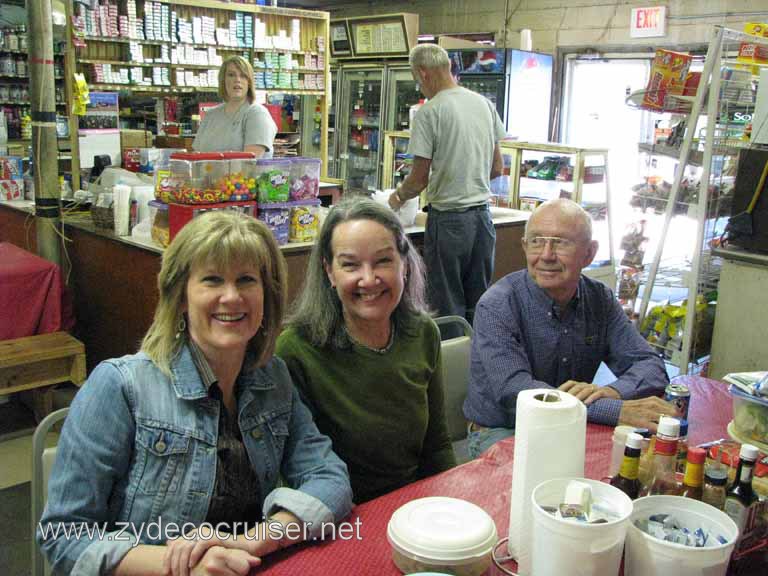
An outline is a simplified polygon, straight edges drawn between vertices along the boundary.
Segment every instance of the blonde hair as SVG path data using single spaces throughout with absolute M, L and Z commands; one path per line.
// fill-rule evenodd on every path
M 232 210 L 218 210 L 196 217 L 181 230 L 164 253 L 158 279 L 159 298 L 152 323 L 141 344 L 141 348 L 163 372 L 170 376 L 171 363 L 187 339 L 175 337 L 182 319 L 188 281 L 193 267 L 211 262 L 224 269 L 241 263 L 252 265 L 259 270 L 264 292 L 262 326 L 248 344 L 248 351 L 259 365 L 264 365 L 272 355 L 281 327 L 286 304 L 286 275 L 284 259 L 271 231 L 260 221 Z
M 219 71 L 218 80 L 218 93 L 221 99 L 226 102 L 229 98 L 226 88 L 226 75 L 228 66 L 232 65 L 236 67 L 240 73 L 246 77 L 248 85 L 246 94 L 246 98 L 251 105 L 255 101 L 254 71 L 249 61 L 245 58 L 241 56 L 233 56 L 224 61 Z

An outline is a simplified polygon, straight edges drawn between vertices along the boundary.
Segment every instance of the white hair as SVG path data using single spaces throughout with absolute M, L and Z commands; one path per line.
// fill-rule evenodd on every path
M 447 52 L 441 47 L 435 44 L 426 43 L 415 46 L 410 52 L 409 57 L 409 63 L 412 68 L 450 68 L 450 58 Z
M 546 208 L 555 209 L 564 216 L 575 219 L 579 222 L 581 231 L 586 242 L 591 242 L 592 238 L 592 218 L 579 204 L 569 199 L 563 198 L 558 198 L 545 202 L 537 208 L 526 223 L 524 232 L 527 239 L 529 224 L 536 213 Z

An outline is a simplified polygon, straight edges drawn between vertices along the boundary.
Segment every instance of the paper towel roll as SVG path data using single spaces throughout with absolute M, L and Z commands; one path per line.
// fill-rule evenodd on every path
M 586 431 L 586 408 L 582 402 L 570 394 L 550 389 L 532 389 L 518 393 L 516 408 L 515 441 L 510 513 L 508 550 L 518 563 L 518 573 L 522 576 L 530 575 L 532 515 L 531 495 L 535 487 L 543 481 L 561 477 L 584 477 L 584 467 Z

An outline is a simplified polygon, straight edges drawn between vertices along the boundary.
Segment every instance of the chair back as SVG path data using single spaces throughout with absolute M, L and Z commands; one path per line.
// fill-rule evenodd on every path
M 56 447 L 46 448 L 45 443 L 48 434 L 55 424 L 65 419 L 70 408 L 64 408 L 51 413 L 40 422 L 33 435 L 32 458 L 31 507 L 32 540 L 31 544 L 32 566 L 32 576 L 48 576 L 51 572 L 50 567 L 44 558 L 37 544 L 36 537 L 37 526 L 43 511 L 47 496 L 48 479 L 54 463 L 56 454 Z
M 450 438 L 454 442 L 464 439 L 467 434 L 467 424 L 463 412 L 463 405 L 467 392 L 469 376 L 472 329 L 468 322 L 462 317 L 456 316 L 448 316 L 435 319 L 438 326 L 457 325 L 464 334 L 441 341 L 442 371 L 443 375 L 445 402 L 445 411 Z

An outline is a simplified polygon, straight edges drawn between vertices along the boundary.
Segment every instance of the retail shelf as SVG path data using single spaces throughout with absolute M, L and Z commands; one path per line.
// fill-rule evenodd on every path
M 167 66 L 167 63 L 155 63 L 143 62 L 123 61 L 109 60 L 87 59 L 78 59 L 78 63 L 83 64 L 108 64 L 114 66 L 137 67 Z
M 571 196 L 573 189 L 573 181 L 544 180 L 525 177 L 520 177 L 520 198 L 532 199 L 545 201 L 560 197 L 562 192 Z M 600 182 L 594 183 L 583 183 L 582 204 L 587 205 L 605 205 L 604 183 Z
M 679 159 L 680 149 L 662 144 L 639 143 L 638 146 L 639 151 L 655 155 L 665 156 L 675 159 Z M 703 152 L 696 150 L 691 150 L 689 153 L 688 163 L 694 166 L 700 167 L 702 164 Z
M 96 42 L 128 44 L 134 42 L 146 45 L 159 45 L 172 44 L 172 41 L 154 40 L 148 40 L 119 37 L 85 36 L 78 37 L 86 41 Z

